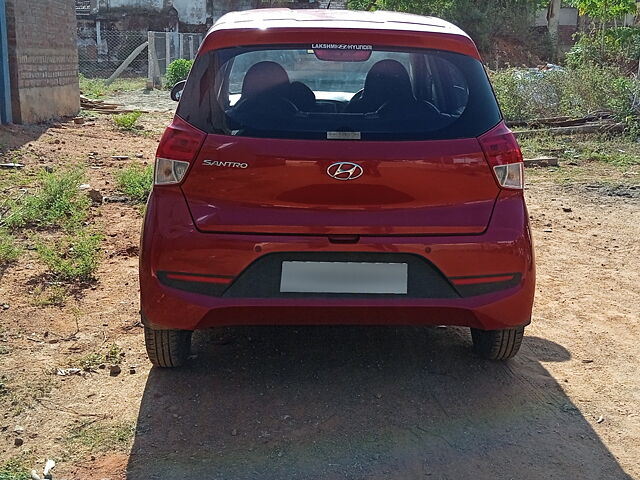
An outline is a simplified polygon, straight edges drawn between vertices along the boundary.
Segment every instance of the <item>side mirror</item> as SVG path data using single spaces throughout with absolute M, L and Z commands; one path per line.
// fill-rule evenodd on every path
M 182 80 L 184 81 L 177 82 L 173 87 L 171 90 L 170 95 L 171 99 L 177 102 L 180 100 L 181 96 L 186 84 L 186 80 Z

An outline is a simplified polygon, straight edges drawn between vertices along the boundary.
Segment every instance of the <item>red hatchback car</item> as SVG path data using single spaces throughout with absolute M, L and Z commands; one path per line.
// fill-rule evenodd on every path
M 228 325 L 319 324 L 450 325 L 470 327 L 476 352 L 489 359 L 503 360 L 516 355 L 531 317 L 535 279 L 534 256 L 523 191 L 523 163 L 518 143 L 505 125 L 475 44 L 462 30 L 440 19 L 385 12 L 269 9 L 232 13 L 221 18 L 206 36 L 186 84 L 182 90 L 175 119 L 165 132 L 157 152 L 154 187 L 146 211 L 140 261 L 141 308 L 148 353 L 154 366 L 177 367 L 188 357 L 193 330 Z

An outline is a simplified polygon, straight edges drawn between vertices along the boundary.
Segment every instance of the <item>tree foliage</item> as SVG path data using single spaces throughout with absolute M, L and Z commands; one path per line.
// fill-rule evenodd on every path
M 571 0 L 571 4 L 579 9 L 580 15 L 587 15 L 593 18 L 603 21 L 608 21 L 622 17 L 627 14 L 636 12 L 636 0 Z
M 470 34 L 478 44 L 481 49 L 488 49 L 494 36 L 498 34 L 519 36 L 525 34 L 530 21 L 536 10 L 541 4 L 541 0 L 348 0 L 349 8 L 364 10 L 387 10 L 437 16 L 455 23 Z

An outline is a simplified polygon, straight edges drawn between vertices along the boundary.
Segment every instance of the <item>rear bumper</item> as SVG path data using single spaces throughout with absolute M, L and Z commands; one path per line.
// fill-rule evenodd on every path
M 482 235 L 398 237 L 363 237 L 355 244 L 337 244 L 322 236 L 215 234 L 199 232 L 195 227 L 180 189 L 160 188 L 154 190 L 148 205 L 142 240 L 140 263 L 141 310 L 146 324 L 158 329 L 180 329 L 193 330 L 212 326 L 278 324 L 300 325 L 311 324 L 457 325 L 485 329 L 499 329 L 525 325 L 530 322 L 535 286 L 535 267 L 527 213 L 522 194 L 514 192 L 502 192 L 496 203 L 489 228 Z M 213 276 L 211 281 L 232 285 L 248 267 L 266 256 L 308 253 L 333 255 L 399 254 L 416 256 L 435 266 L 455 292 L 460 292 L 451 279 L 513 273 L 517 280 L 489 293 L 468 295 L 456 294 L 446 298 L 390 297 L 282 297 L 222 296 L 186 291 L 167 284 L 162 272 L 186 272 L 190 275 Z

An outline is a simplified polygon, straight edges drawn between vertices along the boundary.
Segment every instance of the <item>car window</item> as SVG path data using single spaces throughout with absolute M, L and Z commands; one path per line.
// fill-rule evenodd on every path
M 321 61 L 317 59 L 312 49 L 308 50 L 293 49 L 287 50 L 277 49 L 251 51 L 237 55 L 233 60 L 233 64 L 230 74 L 229 90 L 231 95 L 240 93 L 245 76 L 250 67 L 262 61 L 270 61 L 277 62 L 287 71 L 291 82 L 302 82 L 316 92 L 338 92 L 352 95 L 363 88 L 367 74 L 373 65 L 383 59 L 394 59 L 402 63 L 406 68 L 410 69 L 409 55 L 393 52 L 373 52 L 369 60 L 360 62 Z
M 464 138 L 479 136 L 497 124 L 501 116 L 485 72 L 479 61 L 465 55 L 435 50 L 402 49 L 374 46 L 295 45 L 221 49 L 203 54 L 196 61 L 178 108 L 178 115 L 206 132 L 227 135 L 257 137 L 326 140 L 394 140 Z

